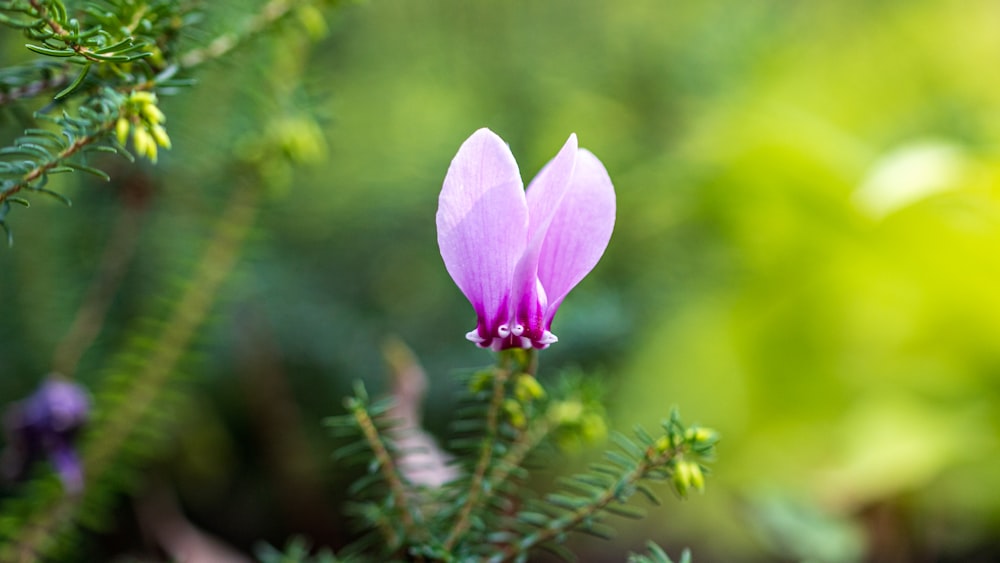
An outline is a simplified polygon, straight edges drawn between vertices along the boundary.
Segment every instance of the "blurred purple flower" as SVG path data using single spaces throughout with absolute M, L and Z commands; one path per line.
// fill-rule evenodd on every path
M 603 164 L 589 151 L 578 148 L 576 135 L 572 133 L 560 152 L 536 175 L 525 193 L 515 159 L 502 139 L 485 127 L 466 139 L 451 163 L 440 194 L 437 221 L 439 247 L 448 272 L 475 309 L 479 326 L 466 337 L 479 346 L 500 350 L 508 348 L 544 348 L 558 340 L 550 330 L 553 317 L 566 295 L 597 263 L 608 244 L 615 223 L 615 192 Z
M 49 377 L 33 395 L 9 406 L 4 417 L 4 425 L 8 440 L 8 448 L 3 457 L 3 468 L 5 476 L 11 479 L 20 479 L 25 477 L 31 464 L 43 457 L 48 457 L 67 490 L 74 493 L 82 490 L 83 482 L 82 466 L 73 446 L 75 436 L 86 421 L 89 410 L 89 398 L 84 388 L 60 377 Z

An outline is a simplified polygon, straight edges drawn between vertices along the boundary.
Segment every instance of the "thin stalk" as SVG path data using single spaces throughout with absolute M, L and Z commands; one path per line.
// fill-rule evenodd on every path
M 227 54 L 246 41 L 279 21 L 292 14 L 295 9 L 301 7 L 302 3 L 285 0 L 272 0 L 261 9 L 254 17 L 249 20 L 242 30 L 223 34 L 214 39 L 205 47 L 192 50 L 180 56 L 179 63 L 182 68 L 189 69 L 218 58 Z
M 486 433 L 480 449 L 480 454 L 470 482 L 469 491 L 464 505 L 443 546 L 446 551 L 450 551 L 469 527 L 472 513 L 482 500 L 484 493 L 484 480 L 492 458 L 499 426 L 501 408 L 506 392 L 506 384 L 512 374 L 508 367 L 509 361 L 509 354 L 501 352 L 499 364 L 495 370 L 491 399 L 487 410 Z

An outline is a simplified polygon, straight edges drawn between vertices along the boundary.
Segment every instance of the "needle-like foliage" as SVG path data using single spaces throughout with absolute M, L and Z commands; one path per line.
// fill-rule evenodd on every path
M 550 394 L 535 377 L 535 352 L 515 349 L 502 352 L 496 367 L 476 373 L 468 380 L 466 406 L 459 410 L 453 427 L 458 437 L 449 444 L 458 455 L 459 477 L 437 488 L 412 483 L 399 463 L 401 453 L 394 444 L 390 402 L 372 402 L 362 386 L 346 402 L 349 413 L 327 421 L 337 435 L 354 435 L 356 440 L 338 450 L 340 459 L 366 464 L 366 471 L 352 491 L 368 498 L 354 513 L 370 532 L 355 549 L 369 554 L 378 549 L 386 560 L 467 561 L 524 561 L 534 550 L 545 549 L 571 561 L 575 557 L 563 544 L 573 531 L 607 538 L 614 532 L 607 517 L 642 518 L 643 510 L 629 502 L 637 494 L 656 505 L 660 502 L 654 488 L 662 482 L 681 497 L 704 489 L 707 462 L 713 460 L 717 435 L 707 428 L 684 425 L 675 410 L 655 435 L 637 427 L 631 436 L 613 434 L 614 448 L 584 473 L 560 480 L 558 490 L 541 496 L 526 486 L 528 454 L 570 434 L 591 433 L 600 403 L 584 399 L 586 384 L 580 379 L 565 382 Z M 649 561 L 657 561 L 663 550 L 652 549 Z

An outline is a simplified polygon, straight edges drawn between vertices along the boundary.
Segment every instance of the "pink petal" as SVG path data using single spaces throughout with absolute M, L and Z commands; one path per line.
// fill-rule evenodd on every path
M 546 292 L 538 285 L 538 266 L 543 244 L 551 225 L 570 186 L 574 171 L 578 149 L 576 134 L 571 134 L 559 153 L 548 163 L 542 169 L 530 183 L 526 195 L 529 212 L 528 243 L 523 256 L 517 267 L 512 286 L 518 320 L 526 323 L 529 332 L 543 330 L 542 324 L 547 301 Z M 541 333 L 530 336 L 539 337 Z
M 616 212 L 616 201 L 614 189 L 609 176 L 601 162 L 591 153 L 584 148 L 577 152 L 575 169 L 568 189 L 551 221 L 544 239 L 538 264 L 538 277 L 547 294 L 549 302 L 545 318 L 545 329 L 549 328 L 556 311 L 564 298 L 595 266 L 606 249 L 614 227 Z M 530 212 L 535 213 L 530 189 L 527 196 Z
M 488 338 L 500 324 L 508 321 L 510 302 L 510 285 L 515 268 L 524 251 L 527 238 L 528 214 L 523 188 L 516 162 L 507 145 L 493 132 L 485 128 L 477 131 L 465 141 L 451 163 L 440 194 L 437 221 L 439 247 L 448 272 L 473 306 L 479 318 L 480 337 Z

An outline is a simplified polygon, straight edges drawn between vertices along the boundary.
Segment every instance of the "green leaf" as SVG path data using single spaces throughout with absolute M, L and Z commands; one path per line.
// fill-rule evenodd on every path
M 69 48 L 63 49 L 57 49 L 31 44 L 25 44 L 25 47 L 34 52 L 48 56 L 65 58 L 66 57 L 71 57 L 77 55 L 76 51 Z
M 83 83 L 89 72 L 92 63 L 86 63 L 83 67 L 81 71 L 75 79 L 69 85 L 54 96 L 54 99 L 59 100 L 67 96 L 78 88 Z

